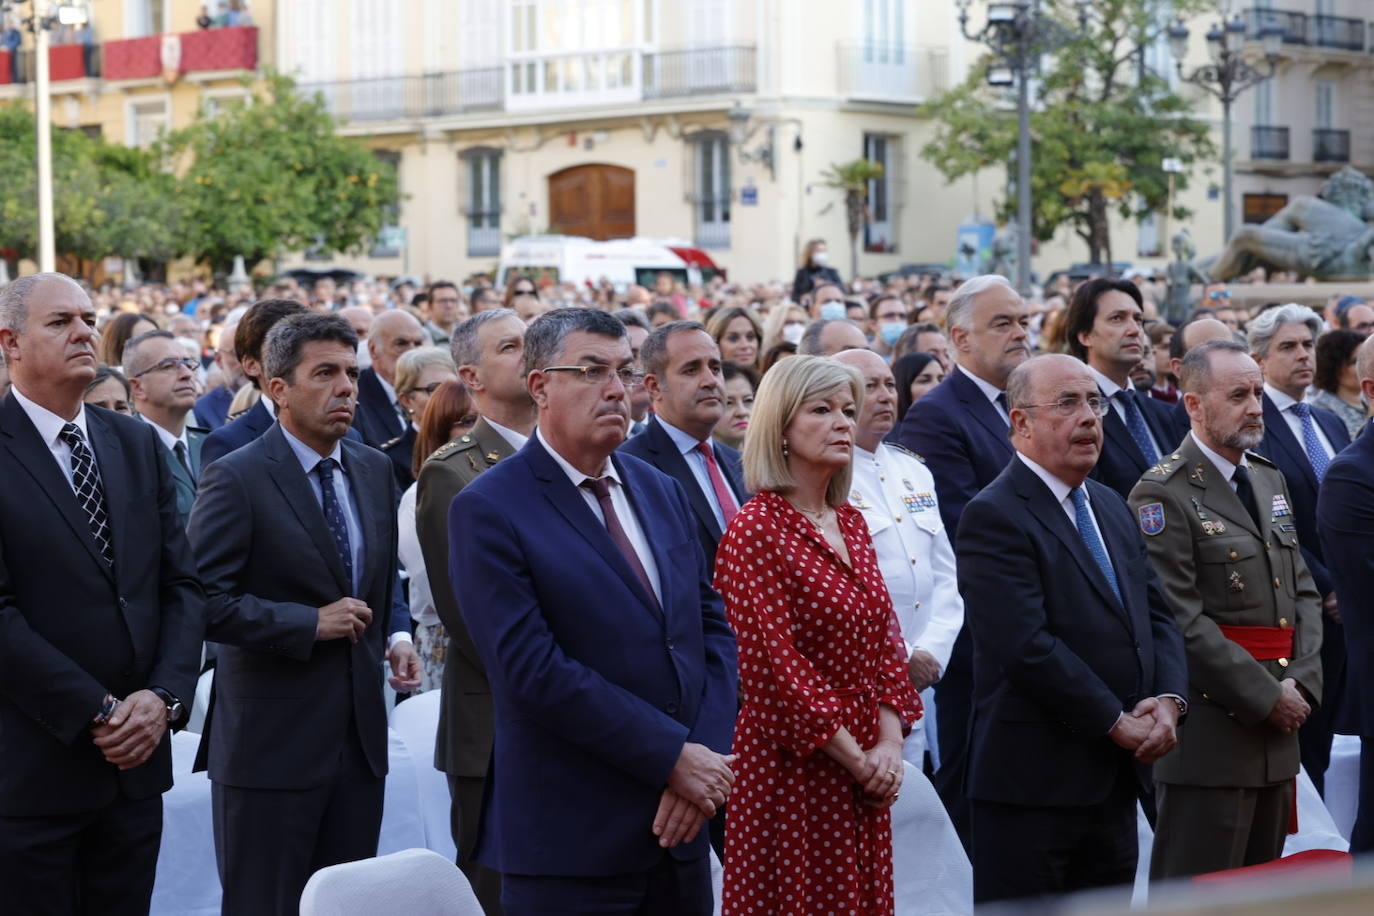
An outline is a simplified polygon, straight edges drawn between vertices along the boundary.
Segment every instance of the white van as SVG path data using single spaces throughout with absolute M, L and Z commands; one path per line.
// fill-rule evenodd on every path
M 520 236 L 503 246 L 497 276 L 497 285 L 504 289 L 515 276 L 527 276 L 538 282 L 585 284 L 597 285 L 603 278 L 610 280 L 620 292 L 635 283 L 653 289 L 658 274 L 665 272 L 689 285 L 702 284 L 725 272 L 703 251 L 685 240 L 637 238 L 605 241 L 596 241 L 582 237 L 559 235 Z

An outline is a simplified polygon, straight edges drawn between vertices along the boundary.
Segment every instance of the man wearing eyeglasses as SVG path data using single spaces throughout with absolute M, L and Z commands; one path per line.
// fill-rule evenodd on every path
M 1144 541 L 1122 496 L 1088 477 L 1096 464 L 1103 437 L 1101 419 L 1108 409 L 1091 371 L 1070 356 L 1036 356 L 1012 370 L 1006 384 L 1014 455 L 1004 471 L 963 508 L 956 543 L 958 580 L 974 650 L 974 702 L 967 784 L 972 810 L 974 897 L 980 903 L 1120 885 L 1128 898 L 1137 863 L 1136 798 L 1149 779 L 1148 764 L 1172 749 L 1188 683 L 1181 637 L 1145 553 Z
M 126 344 L 122 358 L 122 369 L 129 380 L 135 413 L 155 429 L 164 447 L 177 492 L 177 509 L 182 525 L 186 524 L 194 503 L 201 466 L 201 449 L 208 430 L 188 425 L 187 419 L 196 401 L 195 360 L 186 358 L 171 332 L 158 330 L 147 332 L 132 339 Z
M 536 433 L 519 452 L 489 468 L 459 493 L 449 512 L 452 581 L 463 597 L 460 609 L 489 676 L 494 708 L 495 744 L 474 858 L 503 875 L 501 902 L 506 916 L 558 913 L 636 912 L 706 916 L 713 908 L 704 822 L 725 802 L 734 779 L 728 754 L 736 705 L 736 650 L 719 598 L 710 587 L 694 514 L 679 483 L 617 448 L 627 436 L 628 391 L 640 384 L 624 327 L 611 314 L 569 307 L 546 313 L 529 326 L 524 346 L 527 387 L 539 410 Z

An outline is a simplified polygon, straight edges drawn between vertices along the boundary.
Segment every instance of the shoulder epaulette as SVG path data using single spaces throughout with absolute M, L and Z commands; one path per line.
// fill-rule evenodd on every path
M 924 464 L 926 463 L 925 459 L 918 454 L 897 443 L 891 442 L 886 442 L 883 444 L 892 449 L 905 454 Z
M 386 450 L 400 442 L 403 436 L 396 437 L 381 444 L 380 449 L 382 450 Z
M 1277 469 L 1277 466 L 1269 459 L 1252 451 L 1246 451 L 1244 454 L 1247 461 L 1253 464 L 1258 464 L 1265 467 Z
M 1186 463 L 1180 453 L 1175 452 L 1170 454 L 1161 456 L 1159 462 L 1149 469 L 1146 473 L 1158 478 L 1168 478 L 1180 469 L 1184 467 Z
M 427 460 L 437 460 L 462 451 L 477 447 L 477 442 L 469 435 L 465 435 L 456 439 L 451 440 L 434 451 Z

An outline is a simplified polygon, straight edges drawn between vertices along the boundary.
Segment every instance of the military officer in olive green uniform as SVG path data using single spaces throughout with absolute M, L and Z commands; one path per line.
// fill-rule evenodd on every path
M 443 676 L 434 766 L 447 774 L 451 793 L 451 829 L 458 852 L 458 863 L 471 883 L 487 916 L 500 913 L 501 875 L 469 859 L 478 830 L 481 800 L 493 741 L 492 701 L 485 669 L 465 625 L 457 600 L 461 592 L 449 576 L 448 514 L 454 497 L 483 471 L 519 450 L 533 431 L 536 413 L 524 383 L 522 367 L 525 324 L 509 309 L 495 309 L 478 313 L 455 327 L 450 346 L 462 380 L 472 393 L 480 418 L 470 432 L 442 446 L 424 462 L 418 479 L 416 525 L 436 610 L 449 638 Z
M 1263 437 L 1263 377 L 1243 347 L 1228 341 L 1212 341 L 1195 347 L 1183 360 L 1180 380 L 1192 432 L 1143 477 L 1129 496 L 1152 561 L 1184 636 L 1191 684 L 1187 718 L 1179 727 L 1177 748 L 1154 764 L 1159 808 L 1151 865 L 1151 879 L 1173 878 L 1262 863 L 1280 857 L 1295 809 L 1295 778 L 1299 769 L 1298 728 L 1321 699 L 1321 600 L 1300 553 L 1286 483 L 1275 466 L 1250 451 Z

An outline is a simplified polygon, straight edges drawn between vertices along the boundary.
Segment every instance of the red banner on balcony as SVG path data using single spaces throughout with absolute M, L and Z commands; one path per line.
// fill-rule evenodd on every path
M 179 34 L 181 50 L 178 72 L 233 70 L 256 68 L 258 27 L 245 26 L 209 29 Z M 154 78 L 163 72 L 162 35 L 104 42 L 103 76 L 108 80 Z
M 86 74 L 85 65 L 85 46 L 78 44 L 73 45 L 59 45 L 50 47 L 49 52 L 50 80 L 59 81 L 84 78 Z
M 0 50 L 0 85 L 10 84 L 12 82 L 13 62 L 13 56 L 11 52 L 7 50 Z

